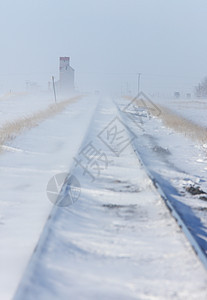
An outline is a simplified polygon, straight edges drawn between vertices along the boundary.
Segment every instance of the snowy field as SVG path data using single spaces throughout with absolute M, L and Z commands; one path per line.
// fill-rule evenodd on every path
M 45 109 L 51 105 L 54 104 L 54 98 L 52 95 L 44 94 L 40 94 L 36 95 L 23 93 L 21 94 L 10 94 L 2 95 L 0 98 L 0 126 L 1 126 L 8 122 L 17 120 L 24 117 L 29 116 L 38 111 Z
M 155 99 L 154 101 L 159 104 L 170 109 L 177 114 L 189 120 L 194 122 L 194 123 L 204 127 L 207 128 L 207 99 L 185 99 L 179 98 L 181 99 L 167 99 L 169 100 L 163 99 Z
M 85 97 L 70 105 L 63 111 L 7 143 L 4 152 L 0 154 L 0 176 L 2 197 L 0 203 L 0 299 L 41 299 L 45 300 L 66 299 L 156 299 L 207 299 L 207 274 L 204 266 L 194 252 L 188 240 L 172 217 L 147 174 L 146 168 L 160 184 L 172 204 L 179 212 L 202 251 L 207 253 L 207 202 L 204 195 L 192 195 L 187 191 L 190 186 L 197 186 L 207 193 L 207 161 L 205 147 L 166 127 L 159 118 L 147 115 L 144 111 L 142 116 L 136 114 L 129 108 L 124 110 L 128 102 L 124 99 L 117 99 L 116 103 L 123 113 L 119 113 L 116 106 L 110 98 L 102 98 Z M 73 205 L 62 207 L 52 205 L 46 194 L 47 184 L 51 177 L 57 174 L 71 172 L 80 182 L 81 194 Z M 46 99 L 44 104 L 38 104 L 34 111 L 47 107 Z M 137 150 L 145 167 L 140 162 L 133 149 Z M 67 180 L 62 195 L 67 198 Z M 8 114 L 4 121 L 12 120 L 12 114 Z M 3 106 L 6 112 L 6 100 L 2 100 Z M 22 116 L 20 109 L 16 117 Z M 16 111 L 13 106 L 13 118 Z M 113 135 L 121 132 L 119 137 Z

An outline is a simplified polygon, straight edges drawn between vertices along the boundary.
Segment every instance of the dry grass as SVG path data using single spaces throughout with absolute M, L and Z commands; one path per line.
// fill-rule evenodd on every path
M 165 107 L 161 106 L 159 106 L 159 107 L 161 111 L 160 117 L 165 125 L 168 127 L 172 128 L 176 131 L 181 133 L 188 137 L 201 143 L 207 143 L 207 128 L 201 126 L 196 124 L 193 122 L 178 115 Z
M 46 109 L 38 112 L 30 116 L 21 118 L 21 119 L 11 122 L 9 122 L 4 125 L 0 128 L 0 152 L 2 151 L 2 147 L 8 140 L 12 140 L 13 139 L 24 131 L 36 126 L 41 122 L 59 113 L 64 110 L 67 106 L 67 105 L 72 103 L 78 100 L 82 96 L 78 96 L 61 102 L 50 106 Z
M 150 109 L 150 107 L 149 106 L 150 112 L 151 114 L 160 118 L 166 126 L 173 129 L 177 132 L 181 133 L 185 136 L 195 141 L 195 140 L 202 144 L 207 143 L 207 128 L 201 126 L 187 119 L 186 119 L 167 108 L 163 106 L 156 104 L 156 106 L 159 110 L 160 111 L 159 116 L 156 111 L 157 110 Z M 143 106 L 143 100 L 138 100 L 136 101 L 136 105 L 144 107 Z M 128 97 L 126 97 L 126 99 L 132 101 L 132 98 Z M 145 106 L 148 106 L 147 102 Z

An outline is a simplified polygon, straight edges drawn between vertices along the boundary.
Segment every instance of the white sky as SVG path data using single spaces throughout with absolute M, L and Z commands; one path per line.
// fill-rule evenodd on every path
M 135 94 L 136 90 L 136 72 L 142 72 L 141 89 L 147 92 L 171 92 L 178 91 L 189 92 L 207 73 L 207 0 L 105 0 L 101 1 L 93 0 L 0 0 L 0 38 L 1 42 L 0 53 L 0 93 L 6 89 L 25 89 L 26 80 L 36 81 L 46 88 L 52 74 L 58 77 L 58 63 L 59 56 L 71 56 L 71 65 L 76 69 L 76 86 L 81 90 L 95 90 L 105 87 L 108 92 L 125 90 L 127 85 Z

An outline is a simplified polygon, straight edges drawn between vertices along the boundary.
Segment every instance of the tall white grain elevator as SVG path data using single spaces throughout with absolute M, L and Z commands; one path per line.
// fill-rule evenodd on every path
M 60 57 L 59 66 L 59 73 L 60 78 L 58 83 L 60 92 L 64 94 L 66 94 L 70 93 L 74 91 L 74 70 L 70 65 L 70 57 Z

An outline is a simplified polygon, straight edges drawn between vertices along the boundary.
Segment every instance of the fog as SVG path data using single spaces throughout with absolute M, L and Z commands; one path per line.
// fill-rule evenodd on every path
M 123 93 L 131 91 L 134 95 L 137 90 L 137 73 L 141 72 L 141 89 L 148 93 L 155 93 L 168 94 L 178 91 L 185 93 L 192 92 L 195 86 L 207 73 L 207 41 L 206 37 L 207 19 L 207 0 L 175 0 L 171 1 L 161 0 L 106 0 L 102 1 L 92 0 L 0 0 L 0 36 L 1 40 L 0 57 L 0 94 L 10 90 L 19 91 L 25 90 L 26 81 L 33 81 L 38 83 L 43 89 L 47 90 L 47 83 L 53 74 L 58 79 L 59 56 L 70 56 L 72 66 L 76 72 L 76 89 L 82 92 L 100 90 L 109 93 Z

